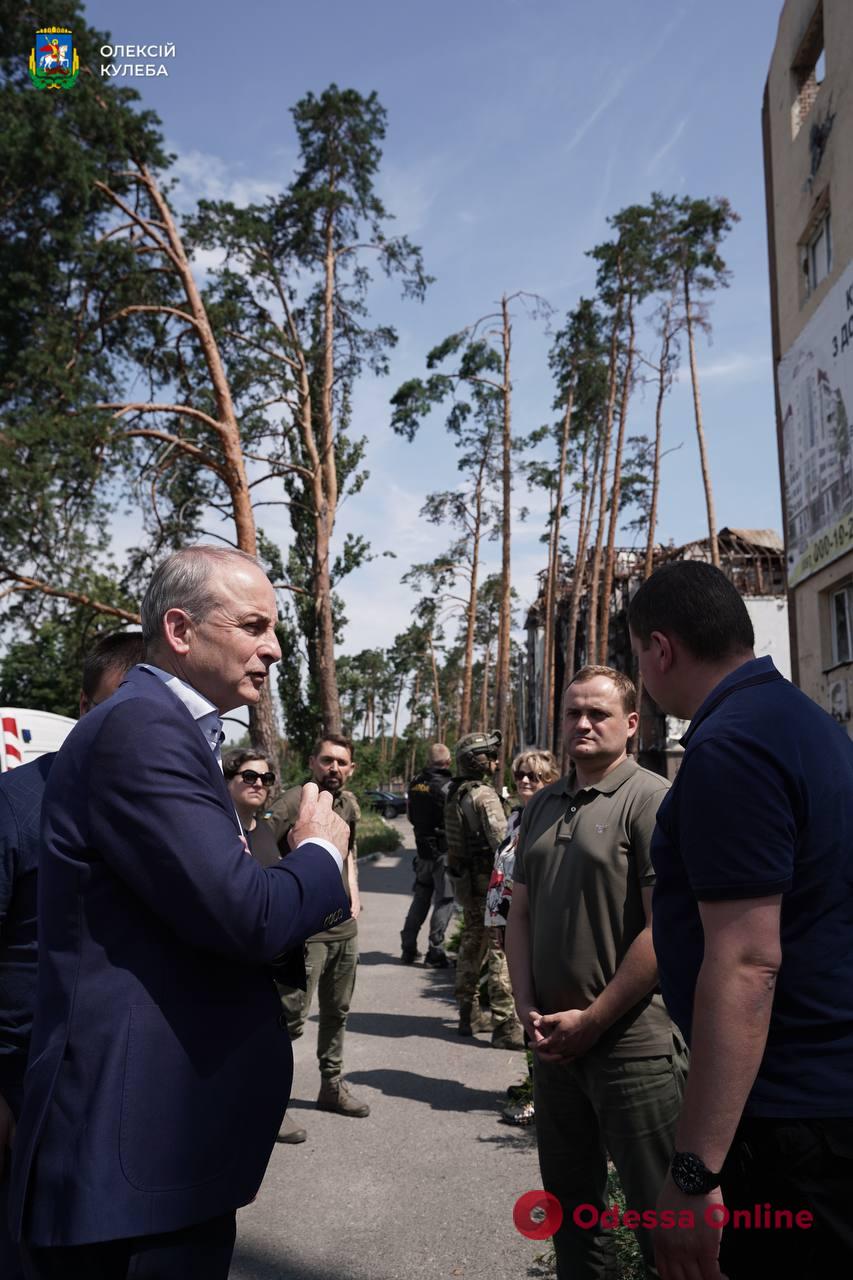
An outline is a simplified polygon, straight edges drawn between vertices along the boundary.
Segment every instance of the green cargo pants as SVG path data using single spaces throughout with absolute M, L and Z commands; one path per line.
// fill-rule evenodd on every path
M 641 1058 L 618 1058 L 593 1052 L 568 1065 L 544 1063 L 534 1055 L 534 1098 L 539 1159 L 544 1189 L 557 1197 L 563 1209 L 563 1224 L 554 1237 L 558 1280 L 618 1280 L 619 1272 L 612 1230 L 589 1225 L 590 1216 L 581 1215 L 582 1227 L 572 1220 L 578 1205 L 592 1206 L 599 1211 L 609 1208 L 607 1189 L 607 1156 L 612 1159 L 623 1187 L 628 1209 L 653 1210 L 670 1165 L 687 1064 L 686 1050 L 676 1032 L 672 1055 Z M 648 1277 L 656 1277 L 650 1232 L 639 1228 L 636 1233 Z
M 307 991 L 281 987 L 279 991 L 291 1041 L 301 1036 L 316 992 L 319 1004 L 317 1054 L 321 1076 L 325 1079 L 340 1077 L 343 1069 L 343 1047 L 345 1027 L 355 983 L 358 954 L 358 935 L 331 941 L 308 941 L 306 948 Z
M 479 985 L 480 972 L 485 958 L 487 965 L 487 989 L 495 1026 L 515 1018 L 515 1007 L 505 954 L 498 944 L 497 931 L 485 926 L 484 919 L 486 897 L 490 876 L 486 873 L 466 873 L 456 879 L 455 895 L 463 910 L 463 931 L 459 943 L 456 973 L 456 998 L 460 1007 L 473 1001 Z

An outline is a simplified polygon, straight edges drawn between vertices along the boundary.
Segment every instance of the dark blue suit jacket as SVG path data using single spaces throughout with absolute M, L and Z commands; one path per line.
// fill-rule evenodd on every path
M 29 1048 L 36 989 L 37 963 L 36 898 L 42 803 L 47 777 L 55 755 L 51 753 L 0 775 L 0 1091 L 17 1115 Z
M 217 762 L 189 711 L 155 675 L 135 667 L 117 693 L 79 722 L 56 756 L 45 793 L 39 878 L 39 984 L 31 1053 L 14 1150 L 11 1202 L 13 1224 L 33 1246 L 68 1245 L 174 1230 L 222 1214 L 255 1198 L 289 1097 L 293 1057 L 269 966 L 276 958 L 347 915 L 348 905 L 337 866 L 327 851 L 308 845 L 272 868 L 262 868 L 245 850 L 233 805 Z
M 49 754 L 0 775 L 0 1093 L 18 1116 L 30 1040 L 37 981 L 36 887 L 39 856 L 42 801 L 47 777 L 55 755 Z M 17 1245 L 11 1239 L 7 1223 L 9 1181 L 8 1172 L 0 1178 L 0 1277 L 4 1280 L 24 1280 L 24 1272 Z

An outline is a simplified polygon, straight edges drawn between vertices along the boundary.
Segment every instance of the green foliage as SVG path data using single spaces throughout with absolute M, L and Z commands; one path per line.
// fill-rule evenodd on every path
M 695 199 L 688 197 L 667 202 L 656 192 L 651 201 L 670 207 L 673 215 L 669 243 L 678 271 L 687 278 L 692 292 L 700 295 L 717 287 L 727 286 L 730 274 L 719 250 L 721 240 L 732 230 L 739 217 L 727 199 L 721 197 Z
M 458 951 L 464 930 L 464 920 L 462 914 L 456 914 L 452 920 L 452 927 L 445 939 L 444 946 L 445 951 L 456 954 Z
M 329 709 L 330 673 L 335 663 L 320 620 L 332 613 L 331 627 L 339 643 L 345 619 L 333 585 L 373 558 L 364 538 L 349 535 L 329 566 L 328 550 L 339 500 L 360 491 L 368 477 L 362 466 L 365 440 L 350 434 L 352 390 L 363 370 L 384 374 L 397 335 L 390 326 L 371 325 L 367 304 L 371 261 L 401 282 L 404 296 L 421 299 L 430 279 L 424 272 L 420 250 L 405 237 L 388 235 L 390 216 L 376 192 L 387 115 L 374 92 L 366 96 L 333 84 L 318 96 L 309 92 L 291 109 L 301 152 L 298 173 L 282 194 L 240 210 L 230 203 L 201 201 L 198 214 L 187 222 L 188 243 L 194 248 L 223 251 L 227 265 L 208 290 L 208 303 L 227 352 L 231 382 L 238 385 L 241 422 L 246 430 L 246 409 L 257 415 L 271 476 L 281 479 L 293 534 L 283 575 L 294 591 L 283 605 L 282 634 L 292 659 L 279 678 L 287 735 L 298 751 L 304 752 Z M 270 424 L 272 405 L 282 419 Z
M 0 662 L 0 704 L 47 711 L 76 718 L 79 712 L 80 670 L 82 663 L 79 647 L 79 638 L 71 635 L 69 628 L 55 622 L 48 622 L 38 629 L 33 642 L 21 641 L 12 643 Z
M 636 1231 L 629 1228 L 620 1227 L 614 1231 L 619 1280 L 643 1280 L 646 1274 L 637 1240 Z M 626 1206 L 624 1193 L 614 1167 L 610 1165 L 608 1173 L 608 1183 L 607 1200 L 609 1205 L 618 1206 L 621 1216 Z
M 157 115 L 140 107 L 136 91 L 103 81 L 98 74 L 99 48 L 110 36 L 88 27 L 75 0 L 56 0 L 49 20 L 72 28 L 82 68 L 77 82 L 68 93 L 38 93 L 29 82 L 26 54 L 42 14 L 8 0 L 0 0 L 0 170 L 4 177 L 0 217 L 0 461 L 4 482 L 4 517 L 0 531 L 0 579 L 19 574 L 80 590 L 81 578 L 102 560 L 112 503 L 109 489 L 124 462 L 120 452 L 108 450 L 104 421 L 90 407 L 110 394 L 119 376 L 118 354 L 90 333 L 91 318 L 103 297 L 103 267 L 114 246 L 100 240 L 112 221 L 111 208 L 94 184 L 106 180 L 126 194 L 131 186 L 124 174 L 132 162 L 166 165 Z M 38 626 L 39 598 L 31 593 L 18 607 Z
M 78 716 L 83 660 L 101 637 L 123 625 L 116 620 L 112 629 L 103 617 L 83 608 L 73 609 L 59 609 L 36 629 L 31 638 L 13 641 L 0 659 L 0 704 L 17 706 L 46 711 L 74 718 Z
M 614 1240 L 617 1263 L 617 1280 L 645 1280 L 646 1273 L 638 1243 L 636 1231 L 622 1226 L 611 1233 Z M 625 1199 L 616 1170 L 610 1165 L 608 1175 L 607 1204 L 619 1207 L 620 1215 L 625 1210 Z M 556 1275 L 556 1258 L 553 1245 L 549 1244 L 547 1249 L 535 1257 L 535 1261 L 544 1267 L 547 1275 Z
M 403 842 L 399 832 L 379 815 L 371 811 L 363 809 L 357 825 L 357 839 L 359 858 L 376 852 L 392 853 L 402 847 Z

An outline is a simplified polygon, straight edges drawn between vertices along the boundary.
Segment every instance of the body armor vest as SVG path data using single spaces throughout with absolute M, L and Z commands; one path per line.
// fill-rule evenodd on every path
M 445 806 L 445 829 L 448 848 L 448 867 L 455 872 L 491 870 L 494 856 L 490 845 L 483 831 L 479 816 L 473 804 L 473 792 L 488 784 L 479 779 L 453 780 Z

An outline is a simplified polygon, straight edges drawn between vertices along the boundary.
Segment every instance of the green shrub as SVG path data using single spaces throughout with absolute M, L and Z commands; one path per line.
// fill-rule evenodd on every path
M 615 1242 L 618 1280 L 643 1280 L 646 1274 L 637 1240 L 637 1232 L 629 1228 L 621 1227 L 611 1233 Z M 619 1205 L 620 1217 L 625 1208 L 625 1198 L 615 1169 L 610 1164 L 608 1176 L 607 1205 Z M 542 1267 L 547 1275 L 556 1275 L 556 1260 L 553 1244 L 549 1244 L 543 1253 L 536 1255 L 534 1261 Z
M 445 938 L 444 947 L 445 951 L 453 953 L 457 953 L 463 931 L 463 918 L 462 913 L 452 917 L 452 932 Z
M 392 853 L 402 847 L 403 842 L 399 832 L 379 815 L 369 811 L 363 811 L 357 826 L 357 838 L 359 857 L 376 852 Z

